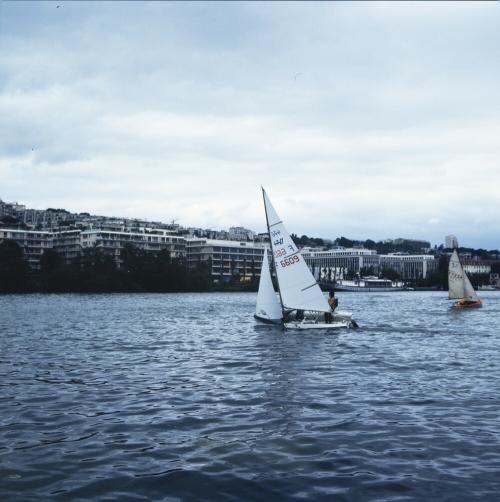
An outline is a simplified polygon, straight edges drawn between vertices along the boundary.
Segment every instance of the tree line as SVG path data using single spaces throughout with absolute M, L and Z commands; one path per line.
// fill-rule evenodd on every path
M 155 253 L 147 252 L 129 245 L 124 247 L 120 257 L 124 265 L 118 268 L 113 257 L 96 248 L 86 249 L 68 264 L 57 251 L 50 249 L 44 252 L 40 260 L 40 271 L 34 273 L 30 268 L 19 245 L 13 241 L 5 240 L 0 243 L 0 292 L 10 293 L 15 292 L 187 292 L 210 291 L 213 287 L 211 276 L 211 263 L 202 261 L 192 268 L 188 268 L 184 260 L 172 257 L 168 251 L 162 250 Z

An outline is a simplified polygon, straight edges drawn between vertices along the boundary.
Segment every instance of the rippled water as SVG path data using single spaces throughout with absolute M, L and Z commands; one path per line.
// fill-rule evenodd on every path
M 483 293 L 484 309 L 451 312 L 444 293 L 340 293 L 341 308 L 351 308 L 362 329 L 329 334 L 314 332 L 285 333 L 279 328 L 254 326 L 254 294 L 110 295 L 26 295 L 0 296 L 0 500 L 281 500 L 285 499 L 344 500 L 500 500 L 500 292 Z

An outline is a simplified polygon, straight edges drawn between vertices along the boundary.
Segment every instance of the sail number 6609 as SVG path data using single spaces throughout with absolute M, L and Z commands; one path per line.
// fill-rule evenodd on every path
M 299 262 L 299 257 L 296 255 L 293 256 L 280 261 L 281 266 L 284 268 L 284 267 L 292 265 Z

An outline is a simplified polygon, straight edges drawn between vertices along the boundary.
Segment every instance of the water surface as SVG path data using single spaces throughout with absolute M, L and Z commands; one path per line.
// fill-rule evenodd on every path
M 403 292 L 399 293 L 339 293 L 340 309 L 352 309 L 361 328 L 329 334 L 314 332 L 285 333 L 279 328 L 255 326 L 253 316 L 255 294 L 0 295 L 0 500 L 378 500 L 500 500 L 500 332 L 500 292 L 483 292 L 484 309 L 451 312 L 444 293 Z

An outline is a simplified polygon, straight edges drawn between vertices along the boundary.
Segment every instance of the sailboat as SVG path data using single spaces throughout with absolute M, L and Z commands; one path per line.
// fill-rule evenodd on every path
M 449 299 L 456 299 L 460 300 L 452 304 L 452 308 L 474 308 L 481 307 L 482 303 L 475 291 L 460 262 L 456 249 L 454 249 L 450 258 L 448 270 Z
M 258 320 L 266 323 L 275 324 L 281 324 L 282 320 L 282 312 L 281 305 L 273 286 L 269 267 L 269 263 L 267 249 L 265 249 L 264 252 L 260 276 L 259 287 L 257 297 L 256 310 L 254 317 Z
M 285 328 L 298 329 L 325 329 L 348 328 L 357 326 L 350 312 L 339 312 L 334 314 L 330 322 L 326 322 L 325 313 L 331 313 L 331 308 L 301 254 L 272 205 L 266 192 L 262 188 L 267 226 L 271 245 L 272 259 L 272 265 L 277 278 L 279 298 L 280 320 Z M 277 300 L 271 281 L 261 276 L 259 291 L 263 281 L 267 288 L 271 287 L 275 300 Z

